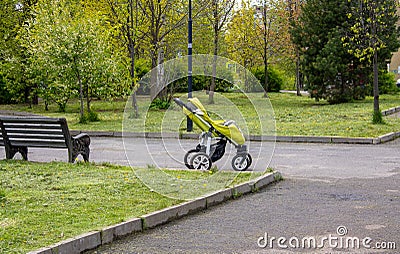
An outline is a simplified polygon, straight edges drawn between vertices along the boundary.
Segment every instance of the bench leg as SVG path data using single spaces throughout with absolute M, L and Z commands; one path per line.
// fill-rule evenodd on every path
M 87 162 L 89 161 L 90 149 L 89 147 L 90 143 L 90 139 L 89 135 L 85 134 L 79 134 L 78 136 L 71 138 L 73 139 L 72 142 L 73 146 L 72 151 L 72 156 L 69 161 L 73 163 L 79 154 L 81 154 L 85 162 Z
M 9 159 L 13 159 L 15 155 L 15 154 L 19 152 L 22 156 L 24 160 L 28 160 L 28 147 L 10 147 L 7 149 L 6 147 L 6 158 Z

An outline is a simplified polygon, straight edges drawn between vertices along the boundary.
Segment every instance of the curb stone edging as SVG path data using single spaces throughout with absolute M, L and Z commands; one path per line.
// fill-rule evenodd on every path
M 274 142 L 307 143 L 319 143 L 328 144 L 332 143 L 337 144 L 373 144 L 375 145 L 385 143 L 391 141 L 395 139 L 400 138 L 400 132 L 391 132 L 378 137 L 372 138 L 355 137 L 355 138 L 350 137 L 328 136 L 269 136 L 251 135 L 246 138 L 250 141 L 261 142 L 265 141 L 268 142 Z M 76 131 L 71 131 L 71 135 L 77 135 L 84 132 L 88 134 L 92 137 L 112 137 L 119 138 L 123 137 L 130 138 L 146 138 L 159 139 L 163 138 L 174 139 L 198 139 L 198 134 L 184 133 L 178 135 L 171 133 L 159 133 L 145 132 L 147 133 L 133 132 L 126 133 L 118 132 L 110 132 L 88 131 L 78 131 L 74 130 Z M 395 135 L 388 138 L 385 136 L 392 135 L 395 134 Z
M 165 224 L 169 222 L 211 207 L 229 200 L 237 198 L 239 196 L 255 192 L 265 187 L 281 178 L 281 174 L 277 171 L 266 174 L 255 179 L 238 185 L 206 195 L 190 201 L 144 215 L 138 218 L 133 218 L 121 223 L 111 226 L 106 227 L 99 231 L 94 231 L 71 238 L 60 242 L 53 245 L 29 252 L 28 254 L 77 254 L 89 250 L 97 248 L 103 245 L 108 244 L 124 236 L 139 232 Z
M 382 115 L 385 116 L 391 115 L 396 113 L 399 112 L 400 112 L 400 106 L 396 106 L 398 107 L 394 107 L 387 110 L 381 111 Z

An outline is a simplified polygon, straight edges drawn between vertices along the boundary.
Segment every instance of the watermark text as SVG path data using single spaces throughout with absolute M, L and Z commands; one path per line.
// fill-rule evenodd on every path
M 280 237 L 270 236 L 267 232 L 262 236 L 258 238 L 257 243 L 258 247 L 263 248 L 274 248 L 287 249 L 291 248 L 296 249 L 320 249 L 324 248 L 347 249 L 359 249 L 363 248 L 368 249 L 395 250 L 397 246 L 396 247 L 396 242 L 390 241 L 375 241 L 370 237 L 366 237 L 362 238 L 351 236 L 347 236 L 348 232 L 346 226 L 338 226 L 336 234 L 330 234 L 326 236 L 314 237 L 313 236 L 299 237 L 293 236 L 289 238 L 287 237 Z

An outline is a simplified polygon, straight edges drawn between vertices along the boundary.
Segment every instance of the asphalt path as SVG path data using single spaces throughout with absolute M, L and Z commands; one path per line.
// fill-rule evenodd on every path
M 386 144 L 377 145 L 309 144 L 257 142 L 251 143 L 249 149 L 255 162 L 251 170 L 260 171 L 269 166 L 281 172 L 285 179 L 257 193 L 245 196 L 191 216 L 139 234 L 127 237 L 110 245 L 101 248 L 91 253 L 273 253 L 295 253 L 300 252 L 311 253 L 400 253 L 400 160 L 400 139 Z M 140 166 L 155 165 L 162 167 L 184 168 L 182 159 L 185 152 L 196 145 L 196 140 L 116 138 L 99 138 L 93 137 L 91 147 L 91 160 L 97 162 L 109 162 L 124 165 Z M 33 161 L 45 161 L 54 160 L 67 161 L 67 154 L 66 150 L 30 149 L 29 159 Z M 229 145 L 226 156 L 216 165 L 222 170 L 231 170 L 229 161 L 235 152 Z M 301 248 L 301 240 L 315 238 L 319 247 L 315 248 Z M 360 247 L 349 244 L 347 249 L 344 242 L 359 239 Z M 342 225 L 348 232 L 344 235 L 339 237 L 337 230 Z M 289 238 L 294 247 L 298 238 L 300 245 L 295 248 L 289 245 Z M 280 246 L 277 241 L 278 238 L 287 239 Z M 377 245 L 387 247 L 383 250 L 377 249 Z M 363 239 L 367 239 L 367 246 L 362 245 Z M 395 243 L 397 249 L 391 250 L 386 248 L 393 248 Z M 4 156 L 3 149 L 0 154 Z
M 400 186 L 400 142 L 399 140 L 382 145 L 349 145 L 276 143 L 270 166 L 280 171 L 284 176 L 284 180 L 269 187 L 258 193 L 245 196 L 197 214 L 142 233 L 127 237 L 112 244 L 91 252 L 104 254 L 109 253 L 299 253 L 399 253 L 400 245 Z M 269 160 L 270 144 L 266 144 L 261 150 L 259 161 Z M 257 152 L 262 144 L 252 144 L 250 151 Z M 157 139 L 150 142 L 152 149 L 161 143 Z M 102 144 L 105 153 L 111 154 L 113 150 Z M 178 154 L 179 147 L 187 146 L 174 142 Z M 121 154 L 124 146 L 114 145 L 114 149 L 118 148 Z M 306 242 L 310 239 L 316 239 L 315 249 L 312 242 Z M 338 230 L 344 230 L 345 234 L 339 235 Z M 164 160 L 164 164 L 170 164 L 174 160 L 168 161 Z M 263 169 L 260 165 L 252 170 Z M 283 239 L 280 245 L 276 240 Z M 100 139 L 96 141 L 111 142 Z
M 289 143 L 253 142 L 249 144 L 249 150 L 253 157 L 253 164 L 249 170 L 264 171 L 268 166 L 277 169 L 286 177 L 299 178 L 323 179 L 332 177 L 337 179 L 352 178 L 371 178 L 392 176 L 398 173 L 400 169 L 400 139 L 388 143 L 379 145 L 316 144 Z M 195 147 L 197 143 L 196 140 L 159 139 L 123 138 L 103 138 L 93 137 L 91 143 L 91 151 L 90 160 L 99 163 L 104 162 L 142 167 L 150 165 L 173 168 L 184 168 L 183 159 L 185 152 Z M 67 150 L 30 148 L 28 156 L 31 161 L 48 161 L 52 160 L 67 161 Z M 215 164 L 222 170 L 232 170 L 230 161 L 236 151 L 228 143 L 225 156 Z M 0 156 L 4 156 L 4 149 L 0 149 Z

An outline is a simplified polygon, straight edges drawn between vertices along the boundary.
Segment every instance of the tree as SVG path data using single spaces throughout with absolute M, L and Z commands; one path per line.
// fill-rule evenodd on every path
M 357 98 L 358 93 L 356 93 L 363 84 L 356 80 L 362 80 L 366 74 L 362 71 L 360 62 L 343 47 L 341 40 L 342 36 L 349 28 L 346 17 L 349 9 L 349 2 L 337 0 L 307 0 L 299 17 L 299 22 L 297 26 L 293 27 L 292 33 L 293 39 L 300 51 L 302 57 L 301 66 L 307 80 L 307 89 L 315 100 L 326 99 L 331 103 L 336 103 L 345 102 Z
M 112 19 L 114 23 L 118 30 L 118 34 L 121 38 L 120 42 L 126 50 L 130 62 L 129 65 L 130 66 L 129 70 L 131 82 L 132 98 L 132 106 L 134 113 L 135 118 L 138 118 L 139 116 L 136 94 L 137 87 L 136 83 L 137 79 L 135 75 L 135 62 L 136 54 L 137 32 L 138 25 L 139 19 L 138 4 L 138 0 L 130 0 L 125 4 L 119 4 L 114 2 L 116 1 L 107 0 L 108 5 L 111 11 Z
M 87 113 L 91 112 L 90 103 L 93 97 L 108 98 L 125 93 L 129 79 L 126 74 L 126 69 L 118 59 L 124 58 L 113 51 L 111 46 L 108 42 L 109 35 L 102 25 L 104 22 L 94 13 L 85 13 L 81 5 L 66 0 L 52 1 L 43 0 L 38 2 L 35 19 L 28 23 L 26 30 L 27 38 L 24 42 L 31 56 L 30 67 L 36 77 L 36 81 L 42 83 L 46 91 L 50 92 L 62 91 L 63 96 L 59 93 L 48 95 L 59 104 L 61 110 L 65 110 L 65 104 L 69 97 L 78 92 L 80 100 L 80 114 L 82 120 L 84 116 L 84 98 L 86 98 Z
M 159 71 L 154 73 L 151 83 L 150 94 L 151 100 L 157 97 L 162 98 L 167 94 L 162 92 L 164 86 L 162 64 L 165 59 L 165 49 L 167 40 L 174 30 L 183 27 L 186 15 L 183 6 L 184 6 L 183 2 L 167 0 L 140 0 L 138 3 L 139 8 L 146 22 L 139 28 L 141 33 L 143 34 L 143 38 L 147 39 L 149 44 L 149 51 L 151 62 L 151 67 L 152 69 L 157 67 Z
M 229 58 L 242 65 L 247 69 L 251 69 L 257 65 L 261 65 L 262 62 L 258 40 L 257 29 L 255 8 L 251 5 L 250 1 L 242 1 L 241 8 L 234 11 L 231 21 L 229 22 L 227 31 L 225 37 L 225 44 L 229 45 L 227 51 L 229 55 Z M 244 72 L 244 86 L 247 91 L 252 91 L 253 87 L 249 87 L 247 72 Z
M 348 52 L 356 57 L 361 62 L 369 64 L 372 62 L 373 70 L 373 85 L 374 107 L 373 123 L 383 123 L 382 116 L 379 107 L 379 87 L 378 83 L 379 65 L 383 65 L 386 59 L 390 59 L 391 53 L 397 51 L 399 45 L 399 37 L 400 33 L 396 26 L 398 19 L 396 11 L 397 0 L 355 0 L 350 2 L 351 6 L 347 15 L 350 28 L 342 38 L 342 41 L 345 47 L 348 48 Z
M 284 24 L 286 11 L 285 10 L 286 4 L 282 1 L 268 0 L 261 0 L 256 7 L 256 14 L 255 14 L 258 39 L 256 40 L 262 49 L 260 50 L 263 61 L 264 69 L 264 78 L 263 85 L 265 93 L 263 97 L 267 97 L 268 87 L 268 67 L 272 56 L 277 55 L 281 55 L 289 41 L 288 24 Z
M 15 100 L 18 101 L 28 103 L 37 103 L 37 97 L 35 94 L 35 84 L 31 83 L 31 78 L 27 70 L 27 60 L 29 57 L 25 47 L 19 43 L 18 34 L 24 23 L 32 17 L 32 8 L 36 2 L 35 0 L 24 0 L 20 1 L 12 0 L 0 0 L 1 9 L 0 10 L 0 35 L 2 39 L 0 42 L 0 67 L 5 78 L 5 85 Z
M 254 28 L 257 26 L 255 16 L 255 9 L 250 6 L 250 1 L 243 1 L 240 9 L 236 10 L 234 13 L 231 21 L 228 25 L 227 34 L 226 32 L 225 42 L 231 46 L 228 49 L 228 53 L 231 59 L 241 64 L 246 68 L 251 68 L 260 63 L 261 61 L 257 46 L 256 40 L 257 36 L 257 30 Z
M 216 86 L 216 79 L 217 63 L 221 33 L 226 29 L 226 25 L 229 21 L 231 17 L 233 8 L 235 4 L 235 0 L 211 0 L 211 12 L 209 18 L 211 24 L 213 28 L 213 51 L 214 59 L 212 69 L 212 75 L 210 88 L 209 93 L 209 103 L 212 104 L 214 103 L 214 93 Z
M 301 11 L 301 7 L 304 3 L 304 1 L 302 0 L 287 0 L 287 8 L 289 12 L 289 23 L 291 27 L 292 28 L 296 26 L 297 26 L 299 16 Z M 300 57 L 299 48 L 296 46 L 294 49 L 295 53 L 296 71 L 296 92 L 297 96 L 301 96 L 301 94 L 300 90 L 303 88 L 302 77 L 300 70 Z M 293 41 L 293 39 L 291 36 L 291 41 Z

